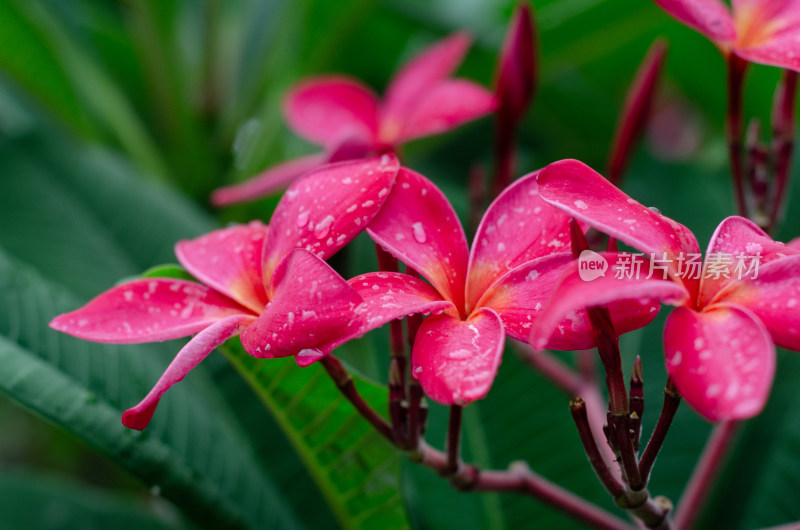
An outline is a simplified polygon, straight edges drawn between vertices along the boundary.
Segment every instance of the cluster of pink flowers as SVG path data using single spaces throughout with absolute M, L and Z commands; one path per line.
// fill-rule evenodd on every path
M 256 198 L 289 185 L 267 226 L 259 222 L 228 227 L 176 245 L 177 260 L 195 280 L 144 278 L 114 287 L 79 309 L 53 319 L 52 328 L 92 341 L 126 343 L 157 341 L 193 335 L 143 401 L 123 414 L 124 424 L 137 430 L 147 426 L 162 395 L 223 342 L 238 334 L 247 353 L 260 358 L 294 356 L 301 367 L 317 362 L 341 344 L 396 319 L 416 314 L 427 315 L 417 331 L 410 369 L 429 397 L 443 404 L 465 405 L 489 393 L 502 356 L 506 336 L 529 343 L 536 349 L 576 350 L 594 347 L 598 333 L 585 309 L 606 306 L 617 335 L 643 327 L 654 319 L 661 303 L 677 306 L 667 319 L 664 335 L 666 368 L 690 406 L 710 420 L 741 419 L 757 414 L 765 404 L 775 370 L 775 345 L 800 351 L 800 240 L 784 246 L 746 219 L 732 216 L 720 224 L 705 255 L 724 253 L 760 259 L 759 277 L 687 277 L 674 268 L 679 254 L 699 254 L 698 242 L 688 228 L 632 199 L 586 165 L 574 160 L 559 161 L 513 182 L 488 206 L 470 248 L 455 211 L 442 192 L 427 178 L 400 164 L 394 153 L 404 141 L 445 131 L 499 109 L 511 115 L 525 106 L 534 81 L 513 35 L 507 42 L 495 94 L 467 80 L 449 78 L 466 53 L 470 40 L 460 33 L 442 41 L 408 63 L 391 82 L 383 102 L 358 82 L 340 76 L 305 81 L 290 92 L 285 107 L 286 120 L 299 135 L 324 146 L 326 152 L 280 165 L 243 184 L 217 191 L 213 200 L 219 204 Z M 734 1 L 733 18 L 718 1 L 657 1 L 674 16 L 709 35 L 727 53 L 796 69 L 800 62 L 782 43 L 798 41 L 799 2 Z M 663 256 L 667 274 L 640 278 L 606 275 L 586 284 L 571 250 L 570 218 L 649 255 Z M 383 249 L 423 277 L 391 271 L 371 272 L 346 280 L 324 262 L 364 231 Z M 601 255 L 613 266 L 623 255 L 610 250 Z

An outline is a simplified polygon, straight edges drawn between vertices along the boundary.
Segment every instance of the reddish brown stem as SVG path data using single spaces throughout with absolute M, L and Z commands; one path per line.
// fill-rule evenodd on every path
M 641 423 L 644 412 L 643 372 L 642 367 L 641 358 L 637 355 L 634 361 L 632 373 L 629 383 L 630 389 L 629 405 L 630 415 L 630 424 L 631 434 L 634 450 L 638 451 L 640 443 L 641 429 Z
M 593 528 L 613 530 L 631 529 L 628 524 L 590 503 L 537 475 L 524 465 L 514 465 L 507 471 L 480 471 L 476 466 L 460 464 L 456 451 L 456 467 L 453 473 L 453 451 L 449 450 L 445 453 L 432 448 L 420 440 L 417 448 L 408 453 L 410 459 L 437 471 L 440 475 L 449 476 L 452 484 L 460 490 L 473 491 L 519 492 L 540 500 L 574 518 L 587 524 Z M 331 354 L 320 361 L 338 388 L 362 416 L 366 418 L 390 443 L 395 443 L 390 426 L 361 398 L 350 376 L 339 361 Z M 454 416 L 458 416 L 459 433 L 461 411 L 459 406 L 459 411 L 451 416 L 451 428 L 448 437 L 448 448 L 457 447 L 458 443 L 452 439 L 456 430 Z
M 461 462 L 460 455 L 460 444 L 462 417 L 463 408 L 457 404 L 450 407 L 450 412 L 446 447 L 447 453 L 447 462 L 446 475 L 454 474 L 459 470 Z
M 495 161 L 495 173 L 492 191 L 492 197 L 495 198 L 510 184 L 514 170 L 515 158 L 515 149 L 514 140 L 516 136 L 518 125 L 516 121 L 510 118 L 503 112 L 498 115 L 495 137 L 494 153 Z
M 783 79 L 776 94 L 773 116 L 773 148 L 775 155 L 775 177 L 769 216 L 768 231 L 774 231 L 781 218 L 783 210 L 793 149 L 796 119 L 795 114 L 797 91 L 798 73 L 791 70 L 785 70 Z
M 610 422 L 609 426 L 612 434 L 615 438 L 618 453 L 619 452 L 621 465 L 624 472 L 624 477 L 633 491 L 636 492 L 640 491 L 644 488 L 644 484 L 642 480 L 632 442 L 629 421 L 629 416 L 626 414 L 609 414 Z
M 408 447 L 413 450 L 418 447 L 423 428 L 422 407 L 423 392 L 421 387 L 416 381 L 412 380 L 409 385 L 409 394 L 408 423 Z
M 747 179 L 750 185 L 751 198 L 752 218 L 759 226 L 764 227 L 768 224 L 767 212 L 769 196 L 769 185 L 767 179 L 767 167 L 769 155 L 769 149 L 760 142 L 760 123 L 756 118 L 749 122 L 745 136 L 745 144 Z
M 474 164 L 470 170 L 469 179 L 469 196 L 470 200 L 469 221 L 469 234 L 475 234 L 482 218 L 485 205 L 486 183 L 486 173 L 483 166 L 479 164 Z
M 683 530 L 692 528 L 696 518 L 709 492 L 709 488 L 716 477 L 738 426 L 736 421 L 724 421 L 715 426 L 708 440 L 698 463 L 679 501 L 675 521 L 676 526 Z
M 392 429 L 389 424 L 366 403 L 358 392 L 350 375 L 338 359 L 332 355 L 327 355 L 320 362 L 323 366 L 330 377 L 344 396 L 369 423 L 382 435 L 394 445 L 395 441 Z
M 609 409 L 611 414 L 619 416 L 628 416 L 628 400 L 622 365 L 618 339 L 613 327 L 608 309 L 595 307 L 587 310 L 592 326 L 599 331 L 596 343 L 600 357 L 606 372 L 606 378 L 609 394 Z
M 748 63 L 734 53 L 730 53 L 728 57 L 728 70 L 727 74 L 728 94 L 728 99 L 726 119 L 726 133 L 729 151 L 732 181 L 737 208 L 740 215 L 748 218 L 748 208 L 744 184 L 744 171 L 742 163 L 742 143 L 743 125 L 742 112 L 744 79 Z
M 507 470 L 481 470 L 471 465 L 463 465 L 456 475 L 451 476 L 451 481 L 456 488 L 466 491 L 518 492 L 539 500 L 592 528 L 607 530 L 615 530 L 632 529 L 629 524 L 542 477 L 533 472 L 525 463 L 515 463 Z M 442 474 L 446 474 L 448 463 L 447 455 L 421 442 L 419 450 L 409 455 L 411 459 Z
M 395 440 L 405 446 L 407 436 L 406 429 L 407 411 L 405 407 L 406 395 L 406 380 L 407 362 L 403 329 L 401 320 L 392 320 L 390 324 L 390 340 L 391 356 L 388 381 L 389 393 L 389 413 Z M 375 246 L 379 269 L 383 271 L 398 272 L 398 261 L 390 254 L 376 244 Z
M 586 406 L 582 399 L 578 398 L 570 402 L 570 410 L 589 461 L 598 477 L 605 488 L 615 499 L 623 495 L 624 491 L 622 484 L 613 476 L 605 461 L 602 457 L 590 427 Z
M 655 429 L 642 455 L 639 465 L 640 474 L 645 484 L 647 484 L 652 467 L 665 439 L 672 422 L 679 406 L 681 398 L 670 379 L 668 379 L 664 391 L 664 400 L 661 414 L 659 418 Z

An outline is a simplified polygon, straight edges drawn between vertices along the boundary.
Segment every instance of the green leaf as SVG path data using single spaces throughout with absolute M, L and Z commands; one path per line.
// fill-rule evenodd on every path
M 346 528 L 406 528 L 408 524 L 401 494 L 399 476 L 402 455 L 386 441 L 355 411 L 350 403 L 344 398 L 319 364 L 302 369 L 296 366 L 293 358 L 261 360 L 249 356 L 238 343 L 229 342 L 222 349 L 273 415 L 316 480 L 342 526 Z M 385 407 L 388 400 L 387 389 L 356 379 L 356 385 L 363 398 L 377 409 Z
M 37 473 L 4 471 L 0 478 L 0 513 L 4 514 L 0 527 L 11 529 L 15 528 L 63 530 L 78 528 L 89 530 L 101 530 L 111 528 L 120 530 L 148 528 L 154 530 L 163 530 L 186 527 L 178 521 L 168 522 L 166 517 L 159 516 L 139 498 L 115 496 L 105 491 L 86 486 L 77 481 Z
M 71 81 L 57 55 L 49 45 L 45 32 L 34 24 L 19 6 L 14 2 L 9 1 L 0 3 L 0 41 L 5 43 L 0 49 L 0 69 L 31 96 L 70 127 L 82 134 L 90 134 L 91 127 L 83 109 L 78 92 Z
M 198 520 L 239 528 L 257 528 L 273 524 L 296 526 L 295 522 L 280 500 L 278 493 L 260 472 L 255 457 L 239 437 L 236 427 L 220 408 L 211 385 L 175 387 L 164 401 L 149 431 L 141 433 L 126 429 L 120 422 L 122 409 L 140 398 L 162 369 L 159 359 L 166 352 L 163 346 L 120 347 L 87 343 L 47 329 L 45 323 L 57 314 L 73 309 L 78 305 L 76 299 L 27 268 L 0 254 L 0 292 L 3 298 L 0 315 L 0 391 L 45 418 L 62 426 L 111 458 L 175 503 L 188 515 Z
M 141 274 L 140 278 L 170 278 L 181 279 L 191 281 L 196 281 L 196 279 L 182 267 L 176 264 L 167 264 L 156 266 L 150 268 Z
M 3 4 L 14 4 L 13 22 L 8 25 L 21 32 L 38 34 L 41 40 L 35 47 L 45 47 L 48 60 L 57 63 L 56 71 L 63 71 L 70 85 L 69 92 L 77 94 L 79 109 L 88 109 L 95 123 L 111 132 L 117 141 L 126 148 L 131 156 L 144 171 L 145 176 L 165 179 L 170 175 L 167 167 L 151 138 L 123 92 L 113 82 L 106 72 L 98 66 L 88 51 L 77 45 L 55 15 L 38 2 L 21 3 L 12 0 Z
M 150 428 L 141 434 L 120 425 L 121 412 L 142 399 L 180 347 L 177 343 L 117 346 L 92 344 L 49 330 L 47 324 L 56 314 L 74 309 L 125 275 L 133 275 L 159 262 L 174 259 L 172 247 L 177 239 L 198 235 L 214 224 L 168 188 L 142 183 L 121 159 L 73 143 L 32 136 L 18 140 L 0 140 L 0 159 L 3 163 L 4 193 L 0 195 L 0 335 L 4 349 L 0 391 L 71 432 L 162 493 L 189 515 L 210 525 L 257 528 L 276 524 L 302 528 L 304 519 L 271 480 L 266 455 L 255 453 L 253 441 L 243 436 L 236 406 L 228 405 L 202 365 L 165 397 Z M 301 471 L 299 461 L 289 453 L 281 458 L 294 466 L 294 475 Z M 306 496 L 313 500 L 320 495 L 311 487 Z

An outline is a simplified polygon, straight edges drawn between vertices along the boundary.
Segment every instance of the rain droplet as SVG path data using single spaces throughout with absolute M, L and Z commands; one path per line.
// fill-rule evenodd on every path
M 297 226 L 301 228 L 307 224 L 308 222 L 309 217 L 309 213 L 306 211 L 302 211 L 304 212 L 300 212 L 297 218 Z
M 426 242 L 426 233 L 423 226 L 422 222 L 417 222 L 412 224 L 413 235 L 415 240 L 419 243 L 422 244 Z
M 324 239 L 328 235 L 331 226 L 334 221 L 334 217 L 332 215 L 328 215 L 321 221 L 317 224 L 314 230 L 314 234 L 317 239 Z

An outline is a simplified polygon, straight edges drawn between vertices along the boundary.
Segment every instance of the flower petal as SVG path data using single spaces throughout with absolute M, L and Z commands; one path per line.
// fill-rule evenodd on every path
M 467 33 L 459 32 L 439 41 L 411 59 L 393 78 L 386 92 L 385 119 L 402 121 L 402 118 L 414 104 L 420 96 L 437 84 L 450 76 L 461 63 L 471 43 L 471 38 Z
M 328 155 L 324 153 L 317 153 L 291 160 L 269 168 L 245 181 L 237 184 L 216 189 L 211 196 L 211 201 L 216 207 L 236 203 L 253 201 L 273 194 L 283 189 L 305 173 L 327 162 Z
M 744 260 L 744 265 L 749 268 L 753 260 L 757 260 L 759 266 L 790 255 L 800 254 L 800 249 L 796 249 L 774 240 L 752 221 L 738 216 L 731 216 L 722 221 L 712 236 L 705 256 L 704 273 L 701 282 L 698 307 L 703 308 L 722 289 L 740 275 L 736 268 L 740 258 Z M 714 262 L 710 269 L 710 262 Z M 729 263 L 726 257 L 731 258 Z
M 800 250 L 800 237 L 799 237 L 787 243 L 787 246 L 791 248 Z
M 233 315 L 250 313 L 245 308 L 205 286 L 194 282 L 174 279 L 153 278 L 136 280 L 115 287 L 103 293 L 78 310 L 60 315 L 50 322 L 50 327 L 85 340 L 104 343 L 141 343 L 168 340 L 187 336 L 196 333 L 217 321 Z
M 658 5 L 670 15 L 679 21 L 705 35 L 710 39 L 718 43 L 733 42 L 736 38 L 736 29 L 728 7 L 719 0 L 654 0 Z
M 233 299 L 257 314 L 262 311 L 267 302 L 263 280 L 261 260 L 264 241 L 269 228 L 257 220 L 245 225 L 238 225 L 218 230 L 192 240 L 181 241 L 176 244 L 175 252 L 179 261 L 187 271 L 200 281 Z
M 392 320 L 413 314 L 422 314 L 437 313 L 445 311 L 453 312 L 455 309 L 452 303 L 443 299 L 439 293 L 424 281 L 405 274 L 393 272 L 364 273 L 347 281 L 362 298 L 364 303 L 364 319 L 358 335 L 362 335 L 370 330 L 375 329 Z
M 532 324 L 536 315 L 547 303 L 565 271 L 565 267 L 574 260 L 571 253 L 560 253 L 527 262 L 509 271 L 493 284 L 481 297 L 475 307 L 488 307 L 497 313 L 503 322 L 507 335 L 527 343 Z
M 355 80 L 340 76 L 316 77 L 300 83 L 288 93 L 284 103 L 284 115 L 289 126 L 299 135 L 312 142 L 323 145 L 339 142 L 345 136 L 355 134 L 370 140 L 376 137 L 378 125 L 378 99 L 370 89 Z
M 681 394 L 689 405 L 710 421 L 731 420 L 742 420 L 758 414 L 762 409 L 768 397 L 775 371 L 775 348 L 763 324 L 751 312 L 736 305 L 718 304 L 699 312 L 683 307 L 675 309 L 665 322 L 664 343 L 667 370 Z
M 459 309 L 463 308 L 467 258 L 467 247 L 465 235 L 457 216 L 444 194 L 431 182 L 421 175 L 406 168 L 400 168 L 395 185 L 383 208 L 368 227 L 367 232 L 373 240 L 394 256 L 419 272 L 448 300 L 454 303 Z
M 396 141 L 403 142 L 413 139 L 440 133 L 453 129 L 464 123 L 477 119 L 494 111 L 497 106 L 497 100 L 494 94 L 477 84 L 470 81 L 459 79 L 455 79 L 442 82 L 421 94 L 404 118 Z
M 786 31 L 774 36 L 762 44 L 755 46 L 744 48 L 737 48 L 736 54 L 745 59 L 752 62 L 800 71 L 800 56 L 797 52 L 798 41 L 800 38 L 800 23 L 790 31 Z
M 605 274 L 592 279 L 582 280 L 579 261 L 574 261 L 567 267 L 562 280 L 543 309 L 535 316 L 530 336 L 530 344 L 535 350 L 552 349 L 571 349 L 585 341 L 579 348 L 591 347 L 595 341 L 588 318 L 582 310 L 587 307 L 609 305 L 613 323 L 618 335 L 636 329 L 650 322 L 656 315 L 659 301 L 674 305 L 682 304 L 688 300 L 689 295 L 685 288 L 678 283 L 655 276 L 646 280 L 647 271 L 643 270 L 641 275 L 634 275 L 617 277 L 617 272 L 625 262 L 625 253 L 601 253 L 602 258 L 609 264 Z
M 180 381 L 218 346 L 234 335 L 243 327 L 248 325 L 255 320 L 255 316 L 245 315 L 234 315 L 218 321 L 204 329 L 194 337 L 181 349 L 153 388 L 141 402 L 134 407 L 125 411 L 122 417 L 122 423 L 128 428 L 142 430 L 147 427 L 163 394 L 176 383 Z
M 778 259 L 760 267 L 756 277 L 749 276 L 741 280 L 731 282 L 711 303 L 730 303 L 747 308 L 760 319 L 769 331 L 774 342 L 784 348 L 800 351 L 800 255 L 794 255 L 789 257 Z
M 798 41 L 800 37 L 800 0 L 733 0 L 733 13 L 739 33 L 736 54 L 750 61 L 796 70 L 800 70 L 800 58 L 797 53 Z
M 503 274 L 525 262 L 569 249 L 570 242 L 569 227 L 569 216 L 548 204 L 538 195 L 537 171 L 519 179 L 503 191 L 488 208 L 481 221 L 472 245 L 468 270 L 467 299 L 469 307 L 473 307 L 489 286 Z
M 413 374 L 431 399 L 445 405 L 464 405 L 486 396 L 496 375 L 502 356 L 504 341 L 503 325 L 499 317 L 489 309 L 480 309 L 465 321 L 446 314 L 428 317 L 419 328 L 412 354 Z
M 538 178 L 539 192 L 544 200 L 593 227 L 647 254 L 654 254 L 657 259 L 662 259 L 665 252 L 669 263 L 672 278 L 678 278 L 678 259 L 681 254 L 699 254 L 699 247 L 694 236 L 688 228 L 646 207 L 628 196 L 588 166 L 576 160 L 563 160 L 549 165 L 541 171 Z M 691 293 L 696 293 L 697 280 L 682 277 L 681 282 L 685 284 Z
M 317 360 L 332 350 L 331 344 L 341 337 L 351 334 L 359 327 L 359 317 L 362 300 L 353 288 L 326 263 L 313 254 L 303 249 L 293 249 L 280 263 L 271 279 L 274 294 L 268 306 L 255 322 L 242 332 L 241 341 L 246 351 L 252 356 L 262 358 L 273 358 L 300 355 Z
M 305 248 L 323 259 L 329 258 L 361 232 L 377 213 L 389 194 L 399 167 L 397 160 L 391 154 L 371 159 L 346 162 L 325 166 L 309 173 L 290 187 L 274 211 L 264 249 L 264 276 L 268 280 L 276 266 L 288 251 L 294 248 Z
M 521 120 L 524 113 L 527 109 L 534 92 L 537 75 L 536 52 L 536 43 L 533 17 L 529 4 L 521 1 L 517 6 L 505 38 L 499 59 L 495 92 L 499 100 L 500 111 L 515 121 Z

